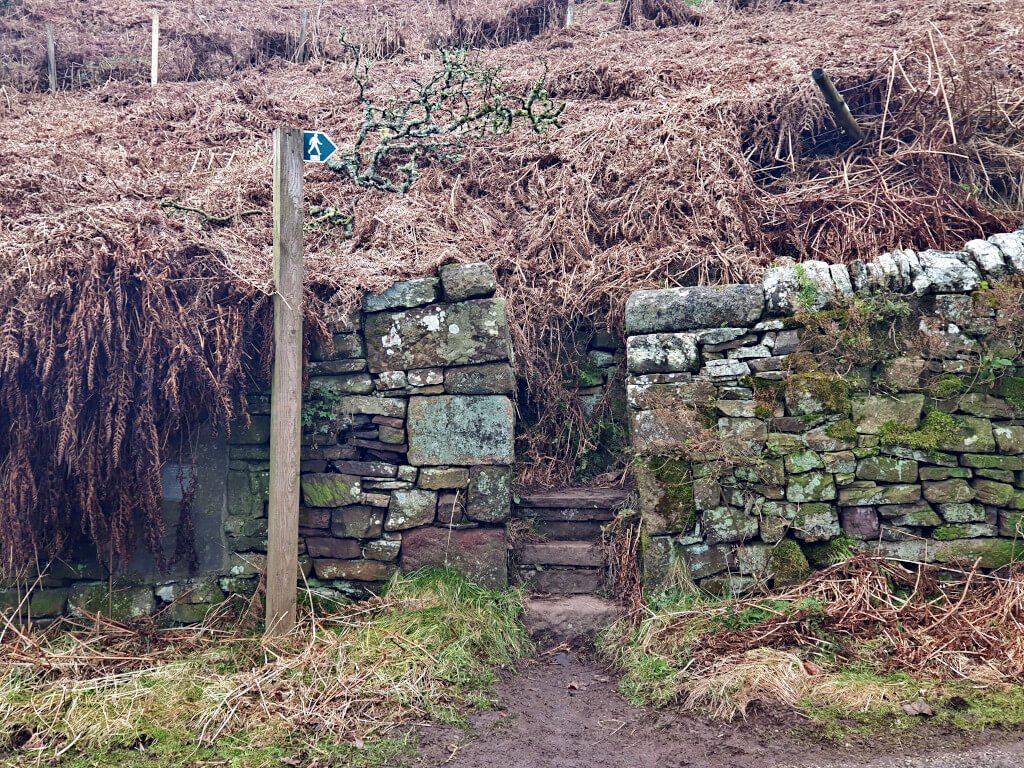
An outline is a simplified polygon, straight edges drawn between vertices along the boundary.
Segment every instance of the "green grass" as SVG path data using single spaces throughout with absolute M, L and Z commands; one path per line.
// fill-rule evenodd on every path
M 93 666 L 88 657 L 109 649 L 79 644 L 65 634 L 46 636 L 47 664 L 15 663 L 0 681 L 0 749 L 17 749 L 31 732 L 46 746 L 39 763 L 72 767 L 141 766 L 160 768 L 223 759 L 232 767 L 280 766 L 282 758 L 318 759 L 333 765 L 377 766 L 415 747 L 406 738 L 393 738 L 412 719 L 464 724 L 466 708 L 492 707 L 496 670 L 533 651 L 522 622 L 522 596 L 518 590 L 491 591 L 472 585 L 453 573 L 433 569 L 392 580 L 380 604 L 355 604 L 338 615 L 305 622 L 294 637 L 264 643 L 258 634 L 226 639 L 214 632 L 201 641 L 190 639 L 172 659 L 144 659 L 116 676 Z M 15 750 L 10 766 L 22 764 L 37 753 Z M 64 746 L 70 746 L 60 760 L 53 757 Z
M 226 768 L 281 768 L 297 758 L 302 766 L 312 759 L 316 759 L 327 765 L 349 768 L 376 768 L 395 764 L 400 758 L 415 755 L 416 742 L 408 737 L 372 741 L 360 748 L 347 744 L 334 744 L 332 738 L 326 737 L 313 744 L 300 740 L 287 740 L 270 746 L 254 746 L 245 739 L 230 738 L 221 740 L 215 746 L 197 747 L 194 743 L 167 738 L 160 740 L 145 748 L 100 750 L 67 758 L 57 763 L 62 768 L 178 768 L 196 765 L 222 765 Z M 23 765 L 26 758 L 23 753 L 13 761 L 0 765 Z

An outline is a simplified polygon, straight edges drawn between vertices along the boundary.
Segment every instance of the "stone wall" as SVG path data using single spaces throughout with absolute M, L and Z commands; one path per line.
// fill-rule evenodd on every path
M 484 264 L 442 266 L 439 276 L 399 283 L 379 295 L 365 295 L 361 312 L 332 319 L 333 345 L 312 351 L 303 409 L 303 447 L 301 459 L 300 579 L 324 597 L 349 598 L 376 592 L 398 568 L 413 569 L 430 564 L 449 564 L 481 584 L 497 587 L 507 584 L 506 522 L 511 508 L 514 416 L 511 398 L 514 382 L 504 298 L 495 297 L 496 285 L 490 267 Z M 264 393 L 251 396 L 252 425 L 234 429 L 230 441 L 205 445 L 197 455 L 196 470 L 200 489 L 194 514 L 199 530 L 200 572 L 160 574 L 142 554 L 129 577 L 120 579 L 111 595 L 106 571 L 93 558 L 49 567 L 44 582 L 24 601 L 24 589 L 0 590 L 0 607 L 30 609 L 34 618 L 46 618 L 76 607 L 126 618 L 159 611 L 171 621 L 197 621 L 228 593 L 253 594 L 265 565 L 269 468 L 269 396 Z M 166 488 L 171 521 L 181 497 L 180 483 L 169 477 Z
M 814 262 L 769 268 L 761 284 L 641 291 L 631 296 L 626 310 L 628 398 L 645 536 L 644 562 L 648 587 L 663 588 L 677 582 L 680 563 L 702 587 L 719 592 L 741 591 L 759 583 L 784 584 L 861 549 L 918 562 L 957 563 L 995 569 L 1024 556 L 1020 527 L 1024 506 L 1024 308 L 1015 279 L 1024 273 L 1023 231 L 969 242 L 961 252 L 900 251 L 846 267 Z

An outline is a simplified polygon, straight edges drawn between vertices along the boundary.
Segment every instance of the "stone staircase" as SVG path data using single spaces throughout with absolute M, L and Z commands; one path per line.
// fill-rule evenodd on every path
M 614 518 L 616 511 L 625 504 L 630 495 L 629 491 L 616 488 L 566 488 L 521 494 L 512 513 L 522 519 L 533 521 L 535 530 L 544 540 L 519 542 L 515 545 L 514 558 L 520 581 L 535 591 L 554 594 L 581 594 L 594 592 L 603 585 L 605 571 L 601 547 L 601 526 Z

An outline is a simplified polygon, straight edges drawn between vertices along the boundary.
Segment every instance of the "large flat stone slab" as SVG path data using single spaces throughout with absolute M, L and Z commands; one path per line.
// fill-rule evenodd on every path
M 506 533 L 504 527 L 490 527 L 455 530 L 445 527 L 426 526 L 403 532 L 401 552 L 401 566 L 404 571 L 411 571 L 430 565 L 444 565 L 454 568 L 471 581 L 489 588 L 502 588 L 508 584 L 507 565 Z
M 508 360 L 512 356 L 504 299 L 493 298 L 448 305 L 435 305 L 394 312 L 380 312 L 367 316 L 365 332 L 369 370 L 374 373 L 391 370 L 406 370 L 465 365 Z
M 504 396 L 495 395 L 473 396 L 446 395 L 412 397 L 409 402 L 407 426 L 409 442 L 408 462 L 414 466 L 469 466 L 487 464 L 511 464 L 514 459 L 514 414 L 511 400 Z
M 618 618 L 620 608 L 612 601 L 592 595 L 580 595 L 564 596 L 533 597 L 527 601 L 525 622 L 529 632 L 536 640 L 570 643 L 592 639 Z
M 751 326 L 760 319 L 765 305 L 762 285 L 726 285 L 637 291 L 628 298 L 625 313 L 625 331 L 627 336 L 665 332 L 672 332 L 711 328 Z

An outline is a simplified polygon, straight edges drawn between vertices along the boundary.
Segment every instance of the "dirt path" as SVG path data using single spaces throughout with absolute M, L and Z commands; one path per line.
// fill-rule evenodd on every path
M 960 735 L 920 738 L 905 752 L 896 743 L 880 750 L 878 744 L 853 743 L 837 747 L 792 734 L 792 727 L 802 722 L 800 717 L 759 709 L 745 722 L 725 725 L 705 722 L 669 712 L 655 713 L 629 705 L 616 691 L 609 672 L 572 654 L 555 654 L 527 662 L 518 674 L 510 676 L 498 687 L 502 709 L 473 715 L 471 733 L 448 727 L 424 727 L 417 733 L 421 744 L 419 756 L 408 765 L 453 768 L 852 768 L 1020 768 L 1024 763 L 1023 735 L 992 733 L 968 738 Z

